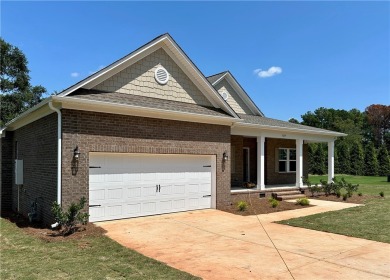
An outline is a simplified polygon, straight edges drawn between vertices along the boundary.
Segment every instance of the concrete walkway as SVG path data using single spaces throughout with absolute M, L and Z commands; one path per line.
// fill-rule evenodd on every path
M 107 235 L 124 246 L 135 250 L 149 257 L 156 259 L 176 268 L 206 279 L 344 279 L 390 279 L 390 244 L 377 242 L 334 234 L 276 224 L 271 222 L 318 213 L 358 206 L 353 204 L 315 200 L 311 200 L 311 204 L 319 206 L 256 216 L 239 216 L 216 210 L 203 210 L 115 221 L 96 223 L 107 231 Z M 268 237 L 267 233 L 271 237 L 273 244 Z

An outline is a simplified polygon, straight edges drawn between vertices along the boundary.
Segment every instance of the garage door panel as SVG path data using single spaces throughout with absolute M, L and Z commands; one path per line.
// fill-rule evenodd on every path
M 141 197 L 141 187 L 133 187 L 131 188 L 127 188 L 127 194 L 126 198 L 137 198 Z
M 101 206 L 90 208 L 90 221 L 100 221 L 174 212 L 207 208 L 211 208 L 211 197 L 202 197 L 206 195 L 211 195 L 211 188 L 212 176 L 211 172 L 212 156 L 130 154 L 100 153 L 90 153 L 90 164 L 101 168 L 90 168 L 90 188 L 89 205 L 101 205 Z

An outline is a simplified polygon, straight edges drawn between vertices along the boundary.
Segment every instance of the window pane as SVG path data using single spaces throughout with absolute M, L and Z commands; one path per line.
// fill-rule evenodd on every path
M 279 149 L 279 160 L 287 160 L 287 149 Z
M 290 149 L 290 153 L 289 157 L 290 155 L 290 160 L 296 160 L 296 150 L 294 149 Z
M 296 161 L 290 161 L 290 170 L 288 171 L 295 172 L 296 170 Z
M 285 172 L 287 171 L 286 167 L 287 163 L 286 161 L 279 161 L 279 172 Z

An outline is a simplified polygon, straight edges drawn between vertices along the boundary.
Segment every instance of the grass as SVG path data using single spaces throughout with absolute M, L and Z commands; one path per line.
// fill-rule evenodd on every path
M 0 239 L 1 245 L 0 254 L 1 262 L 0 279 L 199 279 L 189 274 L 175 269 L 155 260 L 146 257 L 136 252 L 123 247 L 117 243 L 104 236 L 88 237 L 78 240 L 68 240 L 56 242 L 45 242 L 28 235 L 16 226 L 5 219 L 0 219 L 1 232 Z
M 381 242 L 390 243 L 390 215 L 388 214 L 390 210 L 390 183 L 387 182 L 385 177 L 376 177 L 370 176 L 368 177 L 344 175 L 343 177 L 349 182 L 355 184 L 359 184 L 359 191 L 366 195 L 373 195 L 377 197 L 366 200 L 366 205 L 337 211 L 329 212 L 277 222 L 279 223 L 299 227 L 357 237 Z M 310 176 L 310 180 L 313 184 L 319 182 L 320 179 L 326 179 L 326 176 Z M 385 193 L 385 198 L 378 198 L 381 191 Z M 341 175 L 335 175 L 341 178 Z

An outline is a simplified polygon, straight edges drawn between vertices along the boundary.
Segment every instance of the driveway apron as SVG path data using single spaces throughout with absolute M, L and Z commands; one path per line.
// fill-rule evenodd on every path
M 383 243 L 329 233 L 277 224 L 272 222 L 297 217 L 358 206 L 356 204 L 311 200 L 312 207 L 255 216 L 241 216 L 211 209 L 121 220 L 96 223 L 107 231 L 106 235 L 122 245 L 181 270 L 206 279 L 390 279 L 390 244 Z

